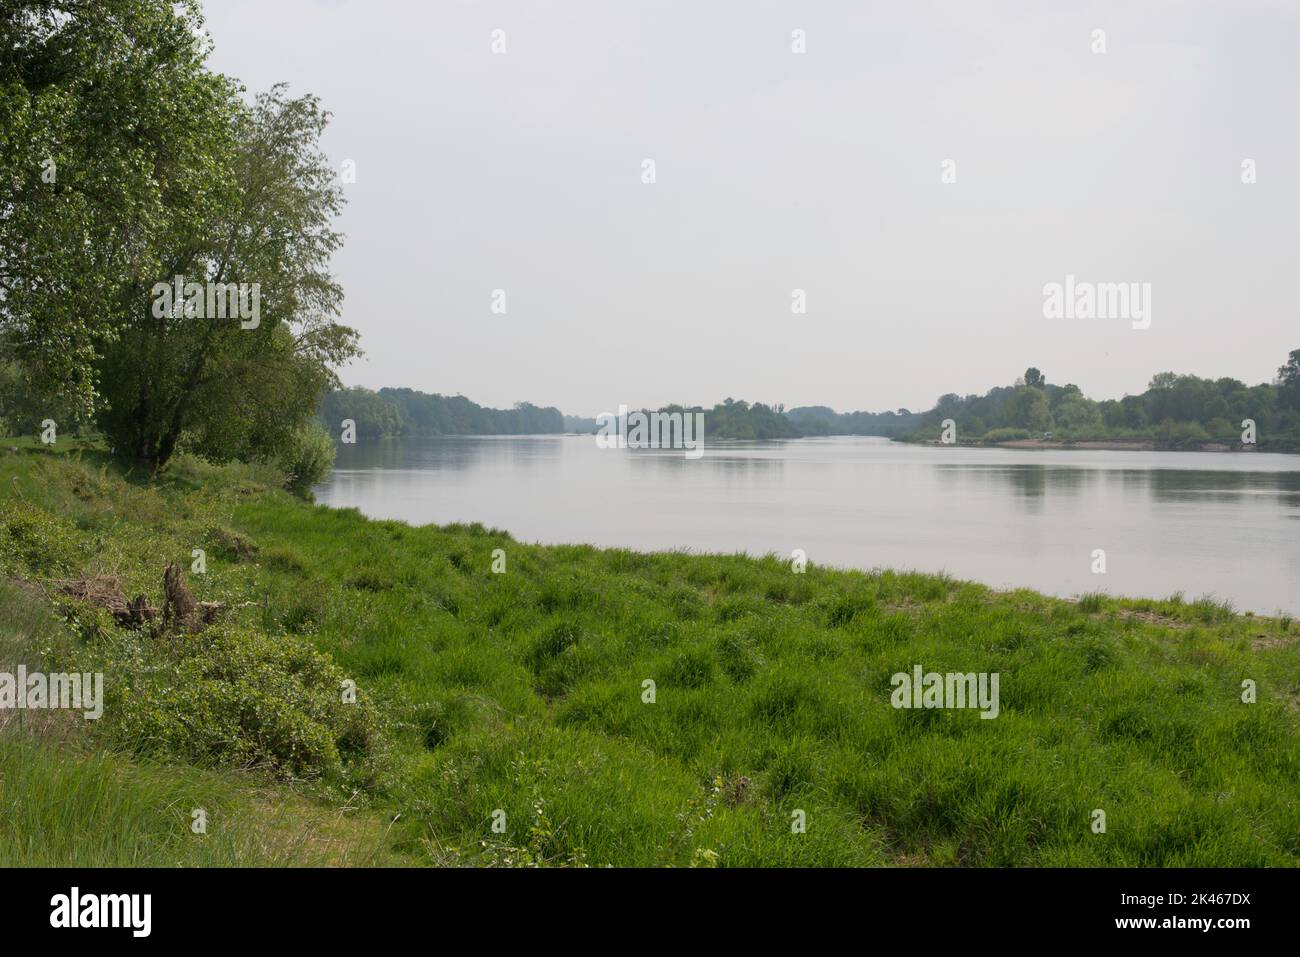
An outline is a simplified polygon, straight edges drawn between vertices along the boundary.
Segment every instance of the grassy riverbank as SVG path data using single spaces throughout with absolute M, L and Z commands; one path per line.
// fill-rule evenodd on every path
M 526 545 L 481 526 L 414 527 L 311 506 L 276 489 L 274 475 L 183 460 L 156 484 L 123 476 L 95 447 L 53 453 L 28 444 L 0 460 L 0 670 L 103 671 L 108 691 L 99 722 L 54 712 L 0 713 L 0 864 L 925 865 L 1300 865 L 1300 628 L 1290 621 L 1238 615 L 1212 601 L 1061 600 L 916 574 L 791 569 L 783 560 Z M 69 593 L 75 583 L 120 581 L 121 593 L 163 607 L 163 566 L 178 562 L 196 599 L 224 605 L 214 624 L 194 634 L 153 621 L 133 629 Z M 983 721 L 976 710 L 894 710 L 890 677 L 919 664 L 927 671 L 1000 673 L 1000 715 Z M 207 833 L 190 830 L 195 808 L 207 811 Z M 1244 679 L 1256 682 L 1258 702 L 1241 702 Z M 1093 810 L 1105 810 L 1106 833 L 1092 832 Z M 204 550 L 205 573 L 190 573 L 195 548 Z M 804 812 L 806 833 L 791 832 L 794 812 Z M 343 701 L 345 681 L 356 682 L 357 702 Z

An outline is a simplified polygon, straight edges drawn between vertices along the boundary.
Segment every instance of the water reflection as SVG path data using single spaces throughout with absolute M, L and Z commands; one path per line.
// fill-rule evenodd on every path
M 977 481 L 985 485 L 1004 485 L 1022 499 L 1040 498 L 1049 492 L 1064 494 L 1080 494 L 1086 485 L 1099 480 L 1101 473 L 1092 470 L 1035 464 L 991 465 L 978 463 L 970 464 L 953 463 L 936 466 L 935 473 L 941 479 L 960 481 Z
M 563 438 L 559 436 L 501 437 L 447 437 L 408 438 L 396 437 L 339 446 L 335 469 L 341 473 L 376 470 L 463 471 L 506 460 L 514 467 L 529 468 L 550 462 L 557 463 L 561 453 Z
M 1145 493 L 1155 502 L 1172 502 L 1194 500 L 1213 502 L 1232 502 L 1247 496 L 1268 495 L 1284 508 L 1300 508 L 1300 471 L 1281 472 L 1175 469 L 1106 469 L 1034 464 L 1003 465 L 953 462 L 935 465 L 935 476 L 950 483 L 977 482 L 983 484 L 1002 484 L 1017 497 L 1025 499 L 1038 498 L 1048 494 L 1069 495 L 1086 494 L 1095 483 L 1119 487 L 1120 494 Z

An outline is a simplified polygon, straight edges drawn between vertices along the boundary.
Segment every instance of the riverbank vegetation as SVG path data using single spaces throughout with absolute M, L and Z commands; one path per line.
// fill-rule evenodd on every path
M 955 422 L 957 442 L 994 445 L 1009 442 L 1041 441 L 1049 434 L 1054 445 L 1103 443 L 1111 447 L 1182 449 L 1251 447 L 1263 451 L 1300 451 L 1300 350 L 1294 350 L 1280 369 L 1275 381 L 1251 386 L 1232 378 L 1207 379 L 1172 373 L 1155 375 L 1145 393 L 1116 400 L 1092 401 L 1075 384 L 1051 384 L 1037 368 L 1031 368 L 1011 386 L 996 387 L 981 395 L 946 394 L 927 412 L 898 411 L 838 413 L 825 406 L 793 408 L 727 399 L 713 407 L 669 405 L 659 412 L 703 412 L 707 439 L 753 440 L 845 435 L 879 436 L 908 441 L 931 442 L 938 440 L 946 419 Z M 348 416 L 358 423 L 358 433 L 373 437 L 402 434 L 517 434 L 596 430 L 595 419 L 583 420 L 523 403 L 508 411 L 483 409 L 463 397 L 427 396 L 407 390 L 348 389 L 330 393 L 323 404 L 321 419 L 334 424 Z M 438 411 L 423 411 L 419 420 L 409 409 L 423 406 Z
M 572 431 L 595 433 L 600 425 L 597 419 L 562 415 L 558 408 L 541 408 L 523 401 L 508 410 L 484 408 L 462 396 L 429 395 L 409 389 L 384 388 L 377 391 L 356 388 L 331 391 L 323 399 L 318 417 L 322 425 L 337 431 L 344 418 L 355 422 L 357 439 L 404 435 L 468 435 L 559 434 Z M 782 407 L 727 399 L 711 407 L 672 405 L 657 410 L 668 414 L 704 413 L 707 440 L 711 438 L 742 439 L 796 438 L 803 433 L 785 414 Z
M 101 447 L 62 441 L 52 450 L 26 440 L 0 459 L 0 598 L 5 664 L 105 673 L 106 704 L 99 722 L 55 712 L 0 712 L 0 799 L 6 808 L 0 863 L 392 863 L 498 865 L 1295 865 L 1299 863 L 1300 629 L 1288 619 L 1237 615 L 1213 599 L 1124 600 L 1093 594 L 1072 602 L 913 573 L 835 571 L 812 563 L 800 574 L 785 559 L 525 545 L 482 526 L 414 527 L 313 506 L 278 490 L 284 478 L 265 465 L 213 467 L 187 455 L 154 481 L 126 477 Z M 1000 715 L 987 721 L 975 710 L 902 710 L 891 707 L 891 676 L 919 665 L 934 672 L 1000 673 Z M 115 580 L 121 593 L 164 607 L 163 569 L 177 563 L 194 598 L 225 609 L 213 623 L 191 634 L 152 620 L 121 623 L 76 582 Z M 192 833 L 192 809 L 207 808 L 207 834 Z M 1093 832 L 1094 811 L 1106 812 L 1106 833 Z
M 658 411 L 670 414 L 676 413 L 703 414 L 705 442 L 714 439 L 762 440 L 800 437 L 801 433 L 797 426 L 786 416 L 782 405 L 769 405 L 757 402 L 751 403 L 729 397 L 709 409 L 702 406 L 669 405 Z
M 838 413 L 826 406 L 793 408 L 785 413 L 803 436 L 860 435 L 899 438 L 908 436 L 922 424 L 924 417 L 922 413 L 914 413 L 905 408 L 877 413 L 865 412 Z
M 1263 451 L 1300 451 L 1300 349 L 1292 351 L 1273 382 L 1250 386 L 1228 376 L 1214 380 L 1168 372 L 1155 375 L 1144 393 L 1115 400 L 1095 401 L 1084 396 L 1076 384 L 1050 384 L 1038 369 L 1031 368 L 1011 386 L 997 387 L 982 395 L 944 395 L 907 436 L 915 441 L 937 440 L 944 420 L 954 420 L 958 440 L 990 443 L 1041 438 L 1048 432 L 1059 442 L 1145 443 L 1158 448 L 1197 448 L 1214 444 L 1236 449 L 1248 444 Z
M 491 435 L 558 434 L 567 431 L 564 417 L 557 408 L 543 408 L 521 401 L 510 409 L 494 409 L 481 406 L 464 397 L 429 394 L 406 388 L 385 388 L 375 391 L 357 387 L 330 391 L 323 398 L 317 415 L 322 427 L 341 435 L 342 422 L 349 419 L 355 424 L 356 438 L 362 440 L 407 435 Z

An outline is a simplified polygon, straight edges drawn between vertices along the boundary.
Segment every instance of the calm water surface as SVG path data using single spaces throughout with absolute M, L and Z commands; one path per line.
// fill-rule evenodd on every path
M 680 452 L 599 449 L 593 436 L 403 438 L 341 447 L 332 479 L 316 491 L 320 502 L 415 524 L 475 521 L 507 530 L 518 540 L 697 551 L 789 554 L 803 548 L 810 562 L 865 569 L 883 567 L 948 573 L 1002 587 L 1027 587 L 1062 596 L 1097 591 L 1148 597 L 1211 595 L 1232 600 L 1240 610 L 1300 613 L 1300 455 L 972 449 L 910 446 L 871 437 L 711 444 L 699 460 L 686 460 Z M 1092 574 L 1092 551 L 1106 551 L 1107 574 Z

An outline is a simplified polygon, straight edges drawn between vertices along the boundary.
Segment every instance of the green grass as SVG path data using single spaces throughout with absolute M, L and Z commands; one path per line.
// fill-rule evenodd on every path
M 0 734 L 0 799 L 25 830 L 66 829 L 43 852 L 3 834 L 14 862 L 76 863 L 77 806 L 105 809 L 86 854 L 124 863 L 305 863 L 257 834 L 315 832 L 331 821 L 340 835 L 327 852 L 308 842 L 306 857 L 475 865 L 710 865 L 1294 866 L 1300 863 L 1300 645 L 1293 621 L 1239 615 L 1213 599 L 1132 601 L 1091 594 L 1073 602 L 913 573 L 833 571 L 812 565 L 801 575 L 777 559 L 526 545 L 481 526 L 414 527 L 306 504 L 274 489 L 274 477 L 184 460 L 155 486 L 122 477 L 91 447 L 69 454 L 0 455 L 0 573 L 29 580 L 111 571 L 158 602 L 162 565 L 206 549 L 207 574 L 188 576 L 198 598 L 243 605 L 222 628 L 179 649 L 120 629 L 68 601 L 29 652 L 69 666 L 101 666 L 110 685 L 149 687 L 144 736 L 125 699 L 111 695 L 103 720 Z M 1002 713 L 992 721 L 971 710 L 894 710 L 890 676 L 918 664 L 928 671 L 999 672 Z M 75 763 L 24 782 L 24 748 L 55 748 L 62 733 L 74 734 Z M 196 847 L 188 832 L 188 809 L 209 800 L 233 828 Z M 340 675 L 355 680 L 366 715 L 362 735 L 323 691 Z M 44 615 L 47 602 L 9 590 L 0 603 L 10 614 Z M 200 728 L 234 707 L 242 716 L 208 737 L 155 733 L 155 729 Z M 279 671 L 305 668 L 326 678 L 294 690 Z M 213 711 L 207 688 L 247 687 Z M 1106 811 L 1106 833 L 1092 833 L 1093 810 Z M 1257 702 L 1242 703 L 1243 680 L 1256 682 Z M 494 549 L 506 553 L 506 573 L 492 573 Z M 654 703 L 642 701 L 645 680 L 655 681 Z M 799 811 L 807 831 L 791 831 Z
M 0 866 L 58 867 L 275 866 L 380 865 L 394 861 L 381 821 L 353 818 L 297 797 L 254 786 L 231 776 L 174 765 L 137 764 L 110 752 L 86 750 L 69 759 L 68 752 L 8 734 L 0 742 L 0 788 L 7 812 L 0 816 Z M 205 834 L 194 833 L 195 809 L 206 813 Z
M 91 723 L 62 711 L 2 711 L 0 723 L 0 867 L 221 866 L 268 866 L 381 865 L 401 861 L 392 853 L 382 821 L 300 795 L 263 776 L 136 759 L 95 739 Z M 0 669 L 13 674 L 15 664 L 70 665 L 69 634 L 51 616 L 47 603 L 0 581 Z M 194 831 L 195 810 L 203 811 L 206 826 L 201 834 Z

